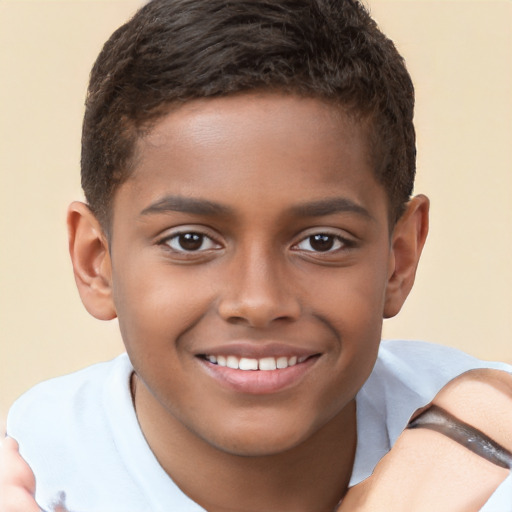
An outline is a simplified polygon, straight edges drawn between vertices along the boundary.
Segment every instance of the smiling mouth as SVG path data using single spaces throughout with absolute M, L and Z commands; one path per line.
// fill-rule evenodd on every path
M 274 345 L 259 348 L 238 346 L 232 347 L 232 352 L 227 347 L 211 353 L 202 353 L 196 355 L 208 375 L 213 378 L 225 389 L 246 395 L 268 395 L 281 392 L 300 384 L 322 355 L 321 353 L 306 352 L 302 350 L 296 351 L 287 350 Z
M 304 362 L 308 359 L 315 356 L 289 356 L 254 358 L 239 357 L 234 355 L 214 355 L 204 354 L 198 357 L 200 357 L 214 365 L 235 369 L 247 371 L 273 371 L 288 368 Z

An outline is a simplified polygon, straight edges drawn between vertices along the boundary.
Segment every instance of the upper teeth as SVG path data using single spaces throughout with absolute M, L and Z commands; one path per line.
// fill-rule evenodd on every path
M 271 370 L 282 369 L 293 366 L 306 360 L 308 357 L 300 357 L 294 356 L 288 357 L 284 356 L 275 358 L 276 357 L 266 357 L 258 359 L 254 358 L 237 357 L 233 355 L 225 356 L 220 355 L 216 356 L 207 354 L 206 359 L 212 363 L 222 366 L 234 369 L 247 370 Z

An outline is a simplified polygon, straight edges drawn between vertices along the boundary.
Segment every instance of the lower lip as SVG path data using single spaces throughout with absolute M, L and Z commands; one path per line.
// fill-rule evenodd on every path
M 242 370 L 226 367 L 211 363 L 203 359 L 198 359 L 202 365 L 210 375 L 226 388 L 242 393 L 258 395 L 277 393 L 298 384 L 304 377 L 319 358 L 319 356 L 314 356 L 301 363 L 283 369 L 271 370 Z

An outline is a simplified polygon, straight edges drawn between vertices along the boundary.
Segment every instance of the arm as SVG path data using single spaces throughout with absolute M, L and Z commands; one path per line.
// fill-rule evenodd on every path
M 390 452 L 380 461 L 371 477 L 348 491 L 338 512 L 358 511 L 364 512 L 377 510 L 399 512 L 425 512 L 433 510 L 448 510 L 452 512 L 468 512 L 480 510 L 497 488 L 509 474 L 509 470 L 493 463 L 441 433 L 424 428 L 406 429 L 401 435 Z M 504 372 L 492 370 L 473 370 L 453 380 L 437 395 L 432 404 L 441 407 L 460 420 L 481 431 L 510 452 L 512 448 L 512 376 Z
M 0 450 L 0 512 L 41 512 L 34 499 L 35 489 L 35 479 L 33 474 L 29 467 L 19 454 L 17 442 L 10 438 L 6 438 L 2 443 Z

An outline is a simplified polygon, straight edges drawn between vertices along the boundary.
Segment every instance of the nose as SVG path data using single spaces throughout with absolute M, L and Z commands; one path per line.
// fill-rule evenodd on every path
M 264 328 L 278 321 L 293 321 L 297 320 L 301 312 L 300 300 L 294 292 L 294 284 L 287 275 L 278 257 L 255 250 L 245 255 L 234 259 L 224 291 L 218 307 L 219 315 L 225 320 L 231 323 L 245 324 L 255 328 Z

